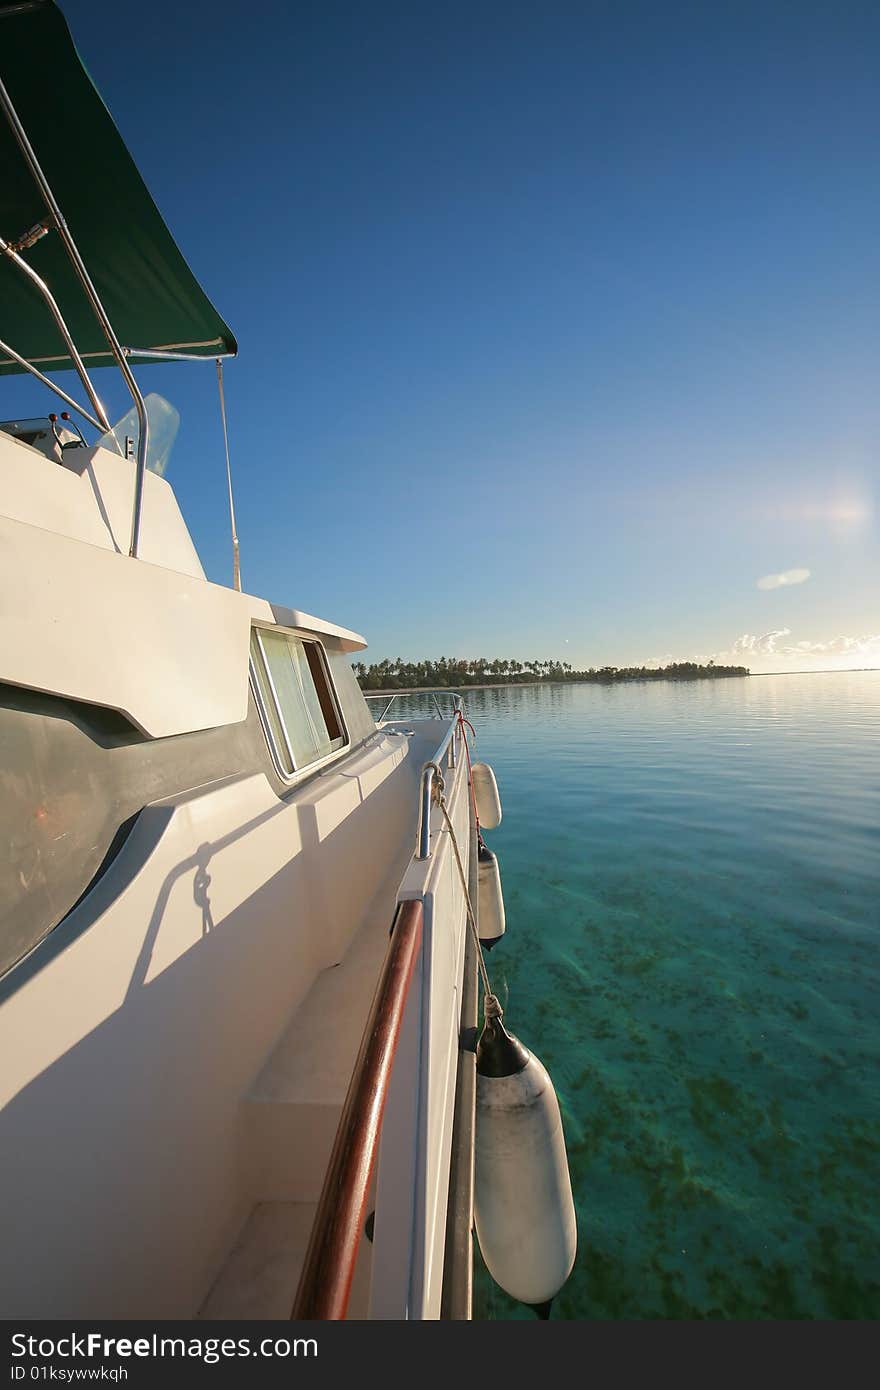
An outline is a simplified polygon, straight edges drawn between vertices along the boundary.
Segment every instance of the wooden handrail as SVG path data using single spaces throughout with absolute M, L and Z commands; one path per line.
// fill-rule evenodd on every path
M 369 1187 L 377 1153 L 383 1113 L 396 1049 L 409 990 L 421 944 L 424 910 L 420 899 L 400 903 L 394 920 L 392 934 L 337 1131 L 291 1316 L 294 1320 L 336 1320 L 345 1319 L 364 1220 Z

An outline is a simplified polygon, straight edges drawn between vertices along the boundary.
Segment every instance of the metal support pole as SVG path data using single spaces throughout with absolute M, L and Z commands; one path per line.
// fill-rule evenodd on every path
M 0 339 L 0 352 L 16 362 L 80 414 L 94 427 L 99 430 L 105 427 L 60 387 L 40 371 L 31 363 L 12 348 L 4 340 Z
M 0 235 L 0 251 L 14 263 L 36 287 L 46 301 L 67 348 L 74 366 L 105 431 L 109 431 L 111 427 L 103 405 L 96 393 L 58 305 L 46 283 L 29 264 L 13 248 L 4 238 Z
M 127 358 L 143 358 L 151 360 L 169 362 L 174 361 L 207 362 L 213 355 L 216 359 L 216 354 L 200 354 L 168 350 L 140 348 L 129 345 L 123 345 L 123 351 Z M 221 354 L 221 358 L 233 356 L 232 353 Z
M 225 451 L 233 552 L 233 586 L 236 591 L 241 591 L 239 540 L 237 534 L 234 507 L 226 413 L 223 378 L 222 359 L 218 357 L 216 362 Z
M 389 709 L 396 699 L 398 695 L 393 694 L 388 701 L 383 710 L 379 718 L 376 722 L 377 724 L 384 721 Z
M 96 316 L 135 403 L 139 422 L 139 437 L 130 549 L 129 554 L 134 558 L 137 554 L 149 437 L 149 428 L 145 402 L 116 335 L 48 182 L 4 84 L 0 80 L 0 104 L 27 164 L 58 230 L 79 280 Z

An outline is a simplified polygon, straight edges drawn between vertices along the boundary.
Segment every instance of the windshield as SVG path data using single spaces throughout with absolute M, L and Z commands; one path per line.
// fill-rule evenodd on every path
M 164 476 L 179 427 L 180 413 L 165 399 L 156 393 L 149 393 L 145 398 L 149 430 L 149 439 L 146 467 L 157 475 Z M 132 407 L 111 429 L 98 440 L 99 446 L 126 456 L 125 438 L 132 440 L 131 454 L 136 455 L 139 430 L 136 408 Z

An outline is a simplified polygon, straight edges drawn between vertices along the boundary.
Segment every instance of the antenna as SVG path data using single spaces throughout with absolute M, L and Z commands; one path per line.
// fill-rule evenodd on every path
M 227 425 L 224 392 L 222 359 L 218 357 L 216 361 L 221 414 L 225 448 L 233 553 L 233 586 L 236 591 L 241 591 L 239 542 L 236 529 Z

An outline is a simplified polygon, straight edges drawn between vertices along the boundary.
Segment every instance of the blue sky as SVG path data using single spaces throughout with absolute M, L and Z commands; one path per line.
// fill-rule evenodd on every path
M 877 178 L 879 8 L 873 3 L 604 3 L 284 4 L 191 6 L 68 0 L 63 6 L 78 45 L 182 250 L 239 339 L 240 356 L 226 371 L 244 587 L 365 632 L 372 658 L 453 655 L 559 658 L 578 666 L 715 655 L 745 660 L 754 670 L 880 663 L 880 613 L 875 485 L 880 417 L 880 197 Z M 142 368 L 140 382 L 176 403 L 184 419 L 169 471 L 210 578 L 228 583 L 230 566 L 222 451 L 212 367 Z M 8 416 L 47 406 L 19 381 L 4 388 Z M 100 384 L 121 415 L 126 398 L 107 371 Z M 758 588 L 759 579 L 807 571 L 808 577 Z M 112 190 L 95 192 L 112 217 Z

